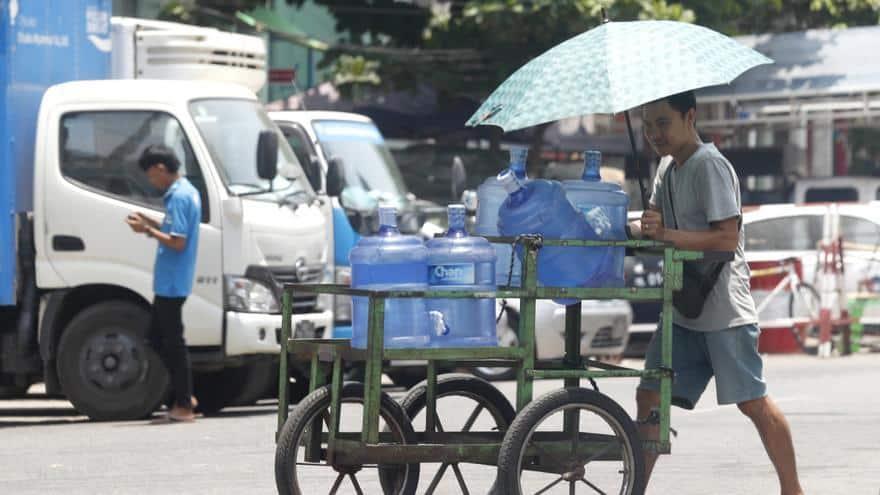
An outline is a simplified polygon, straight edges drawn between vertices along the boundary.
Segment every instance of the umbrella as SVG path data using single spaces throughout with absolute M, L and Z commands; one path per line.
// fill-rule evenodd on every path
M 632 152 L 638 166 L 634 138 L 628 112 L 632 108 L 667 96 L 694 89 L 728 83 L 752 67 L 774 61 L 728 37 L 702 26 L 672 21 L 605 22 L 599 26 L 567 40 L 528 62 L 514 73 L 495 90 L 467 122 L 467 126 L 488 125 L 500 126 L 505 132 L 583 114 L 625 112 Z M 643 204 L 646 198 L 640 172 L 638 176 Z

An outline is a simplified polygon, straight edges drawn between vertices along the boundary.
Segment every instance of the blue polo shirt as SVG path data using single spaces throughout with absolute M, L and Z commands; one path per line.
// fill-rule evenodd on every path
M 160 229 L 163 233 L 186 238 L 185 247 L 181 252 L 159 243 L 154 269 L 154 293 L 159 296 L 168 297 L 186 297 L 191 293 L 195 269 L 199 230 L 201 219 L 201 205 L 199 193 L 186 178 L 181 177 L 172 184 L 163 197 L 166 213 Z

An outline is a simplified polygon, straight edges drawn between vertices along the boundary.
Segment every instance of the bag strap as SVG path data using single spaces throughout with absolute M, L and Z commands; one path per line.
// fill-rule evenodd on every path
M 673 228 L 677 230 L 678 227 L 673 198 L 672 173 L 676 164 L 675 161 L 671 161 L 668 166 L 663 178 L 665 185 L 667 196 L 672 214 Z M 723 262 L 718 264 L 712 272 L 710 278 L 704 281 L 704 292 L 708 292 L 707 287 L 710 291 L 721 274 L 724 267 L 727 263 Z M 740 211 L 738 222 L 738 232 L 742 230 L 742 209 L 741 200 L 738 200 Z M 730 166 L 726 167 L 731 175 L 732 180 L 732 184 L 736 189 L 736 180 Z
M 672 214 L 673 228 L 677 230 L 678 228 L 673 199 L 673 190 L 671 174 L 675 167 L 675 160 L 669 162 L 669 164 L 664 174 L 663 181 L 665 183 L 665 187 Z M 737 202 L 739 207 L 740 213 L 738 221 L 738 231 L 742 231 L 742 224 L 743 220 L 741 199 L 738 199 Z M 734 188 L 736 187 L 736 181 L 733 173 L 731 170 L 732 166 L 728 166 L 727 169 L 731 177 Z

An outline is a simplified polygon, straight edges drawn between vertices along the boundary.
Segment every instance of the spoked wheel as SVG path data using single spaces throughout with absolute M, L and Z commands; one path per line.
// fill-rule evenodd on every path
M 283 427 L 277 443 L 275 463 L 276 486 L 280 495 L 364 494 L 409 495 L 414 494 L 418 484 L 419 464 L 397 465 L 344 465 L 327 462 L 327 435 L 329 431 L 331 404 L 331 391 L 329 385 L 312 392 L 295 406 Z M 416 441 L 412 426 L 402 408 L 384 391 L 381 395 L 379 431 L 390 432 L 395 444 L 412 444 Z M 364 384 L 357 382 L 348 382 L 343 385 L 341 397 L 340 432 L 360 432 L 362 425 Z M 320 425 L 322 431 L 318 444 L 309 445 L 313 425 Z M 380 471 L 393 482 L 379 484 Z
M 630 495 L 644 493 L 644 466 L 643 451 L 635 425 L 625 411 L 611 399 L 595 391 L 581 388 L 568 388 L 554 391 L 529 404 L 519 413 L 505 436 L 500 452 L 496 493 L 511 494 L 572 494 L 577 493 Z
M 515 417 L 515 410 L 503 393 L 485 380 L 471 375 L 450 373 L 439 376 L 437 380 L 437 412 L 435 419 L 437 430 L 441 432 L 496 431 L 506 432 Z M 441 463 L 437 469 L 427 469 L 434 474 L 424 494 L 429 495 L 436 493 L 482 493 L 486 491 L 469 486 L 465 479 L 492 479 L 485 475 L 495 470 L 495 466 L 488 467 L 469 464 L 463 467 L 458 463 Z M 410 390 L 401 402 L 416 431 L 426 431 L 426 413 L 427 383 L 423 381 Z
M 819 320 L 821 305 L 820 295 L 813 285 L 801 281 L 790 295 L 789 302 L 789 317 L 795 319 L 807 319 L 808 323 L 804 326 L 799 328 L 792 328 L 793 335 L 803 351 L 809 354 L 816 354 L 819 346 Z

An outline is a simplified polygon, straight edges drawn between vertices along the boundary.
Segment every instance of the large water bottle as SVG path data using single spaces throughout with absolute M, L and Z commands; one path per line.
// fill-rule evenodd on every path
M 485 180 L 478 188 L 478 203 L 475 232 L 482 236 L 496 236 L 500 235 L 498 228 L 498 211 L 508 194 L 501 183 L 493 176 Z M 497 256 L 495 269 L 496 285 L 507 285 L 510 272 L 510 262 L 513 250 L 509 244 L 493 244 Z M 522 182 L 527 181 L 526 166 L 528 147 L 522 146 L 511 146 L 510 153 L 509 169 Z M 510 279 L 511 286 L 519 286 L 521 277 L 521 265 L 515 261 Z
M 567 180 L 563 182 L 563 187 L 571 204 L 582 213 L 592 233 L 591 238 L 609 241 L 619 241 L 626 240 L 625 226 L 627 221 L 629 198 L 619 185 L 601 180 L 600 172 L 601 162 L 601 152 L 591 150 L 585 152 L 583 176 L 581 180 Z M 592 257 L 599 257 L 603 260 L 597 265 L 597 271 L 589 276 L 587 287 L 622 287 L 624 283 L 624 268 L 625 248 L 593 248 Z
M 395 207 L 379 207 L 380 228 L 376 236 L 362 237 L 351 251 L 349 256 L 352 272 L 351 287 L 361 289 L 384 290 L 415 290 L 422 291 L 427 289 L 427 249 L 418 237 L 401 235 L 397 227 Z M 426 347 L 429 343 L 429 327 L 424 299 L 406 298 L 402 299 L 387 299 L 385 303 L 384 344 L 385 348 Z M 351 346 L 357 348 L 366 348 L 368 332 L 368 311 L 369 301 L 367 297 L 354 297 Z
M 463 205 L 449 205 L 448 210 L 449 229 L 444 236 L 428 240 L 428 283 L 431 290 L 460 290 L 495 291 L 495 268 L 496 254 L 491 244 L 485 238 L 468 236 L 465 227 L 465 209 Z M 431 345 L 435 347 L 497 346 L 497 339 L 495 325 L 495 298 L 480 299 L 427 299 L 427 305 L 432 325 Z
M 594 239 L 593 235 L 583 216 L 576 211 L 566 198 L 563 188 L 559 182 L 546 180 L 533 180 L 523 184 L 511 172 L 504 172 L 497 177 L 509 194 L 499 210 L 499 231 L 506 236 L 514 236 L 522 234 L 540 234 L 548 239 Z M 585 287 L 589 279 L 589 274 L 594 273 L 600 260 L 591 249 L 583 247 L 542 247 L 538 255 L 538 280 L 541 285 L 559 287 Z M 561 304 L 571 304 L 577 301 L 572 299 L 555 300 Z M 517 246 L 517 255 L 522 259 L 523 253 L 522 246 Z

